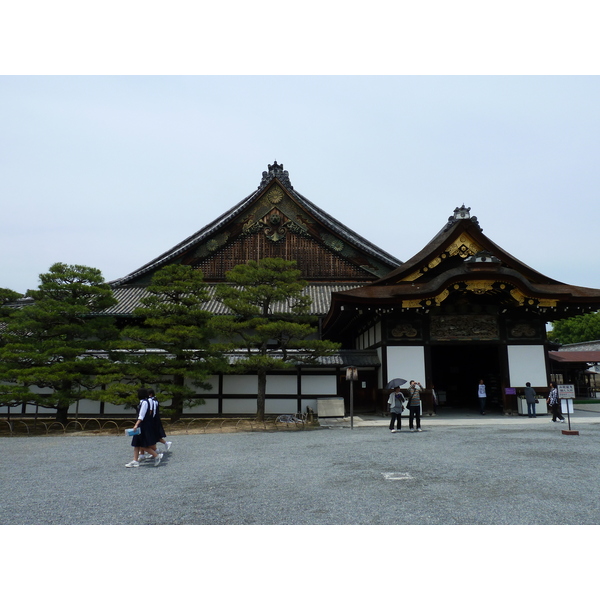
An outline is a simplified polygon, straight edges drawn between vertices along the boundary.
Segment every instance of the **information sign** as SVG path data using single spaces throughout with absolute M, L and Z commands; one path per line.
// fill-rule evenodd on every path
M 561 384 L 557 386 L 559 398 L 564 399 L 571 399 L 575 398 L 575 390 L 573 384 Z

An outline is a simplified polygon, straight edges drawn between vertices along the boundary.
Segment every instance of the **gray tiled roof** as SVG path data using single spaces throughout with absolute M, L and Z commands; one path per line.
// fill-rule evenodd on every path
M 331 293 L 336 292 L 343 292 L 357 287 L 361 284 L 353 283 L 344 284 L 336 283 L 322 283 L 318 284 L 309 284 L 303 292 L 310 297 L 312 301 L 310 315 L 323 316 L 328 312 L 331 301 Z M 131 315 L 134 309 L 142 305 L 140 300 L 151 295 L 147 288 L 140 286 L 118 286 L 113 289 L 114 295 L 118 302 L 115 306 L 105 310 L 103 314 L 118 316 L 126 316 Z M 215 284 L 206 284 L 211 298 L 203 308 L 213 314 L 227 314 L 227 309 L 218 301 L 214 299 Z M 276 310 L 284 310 L 284 306 L 278 306 Z
M 381 364 L 376 350 L 338 350 L 329 355 L 316 358 L 316 366 L 340 367 L 351 366 L 366 368 L 367 367 L 379 367 Z M 247 353 L 237 352 L 232 352 L 227 355 L 231 364 L 235 364 L 238 361 L 247 357 Z M 301 360 L 297 360 L 297 364 L 303 364 Z M 277 356 L 277 352 L 270 355 Z M 293 355 L 293 353 L 288 353 L 288 355 Z M 301 356 L 303 353 L 297 353 Z
M 593 340 L 589 341 L 562 345 L 559 349 L 560 352 L 577 351 L 600 351 L 600 340 Z

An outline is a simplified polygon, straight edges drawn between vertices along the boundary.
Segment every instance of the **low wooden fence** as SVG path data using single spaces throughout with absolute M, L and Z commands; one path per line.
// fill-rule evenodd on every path
M 305 415 L 283 415 L 268 418 L 263 421 L 246 418 L 201 418 L 183 419 L 175 423 L 163 422 L 167 435 L 181 434 L 216 433 L 224 433 L 240 431 L 248 431 L 252 432 L 267 431 L 293 430 L 304 429 L 318 424 L 317 418 Z M 125 429 L 133 427 L 135 421 L 131 419 L 99 419 L 95 418 L 77 419 L 70 419 L 66 425 L 54 420 L 34 418 L 32 419 L 0 419 L 0 437 L 13 436 L 60 435 L 123 435 Z

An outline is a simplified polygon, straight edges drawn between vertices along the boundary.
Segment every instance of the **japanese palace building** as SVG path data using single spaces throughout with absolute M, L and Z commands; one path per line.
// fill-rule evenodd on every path
M 468 207 L 458 207 L 421 251 L 404 263 L 344 226 L 295 190 L 284 167 L 276 162 L 265 171 L 257 189 L 217 219 L 134 272 L 110 283 L 119 303 L 107 312 L 121 320 L 128 320 L 140 302 L 154 273 L 165 265 L 182 263 L 202 270 L 206 283 L 214 285 L 225 280 L 225 273 L 237 264 L 272 256 L 296 261 L 308 286 L 305 292 L 312 298 L 312 313 L 320 319 L 320 336 L 341 343 L 343 349 L 331 357 L 323 358 L 318 366 L 302 366 L 268 375 L 266 413 L 275 414 L 304 412 L 308 406 L 316 410 L 318 398 L 349 396 L 346 368 L 351 365 L 358 368 L 358 383 L 354 385 L 354 406 L 357 411 L 384 411 L 387 398 L 386 382 L 394 377 L 419 380 L 427 390 L 422 396 L 425 413 L 431 411 L 433 386 L 440 400 L 450 406 L 475 408 L 477 383 L 483 378 L 488 387 L 488 400 L 497 411 L 516 412 L 516 399 L 511 390 L 524 387 L 526 382 L 545 393 L 553 371 L 545 329 L 549 321 L 600 310 L 600 290 L 567 285 L 534 270 L 489 240 Z M 190 415 L 240 415 L 256 413 L 256 375 L 214 375 L 211 392 L 201 392 L 206 404 L 188 410 Z M 217 314 L 224 308 L 215 300 L 205 308 Z M 106 414 L 120 413 L 122 407 L 110 405 L 101 409 Z
M 295 413 L 315 406 L 317 397 L 348 396 L 345 368 L 350 365 L 358 367 L 359 384 L 355 387 L 355 409 L 376 411 L 385 406 L 385 382 L 395 377 L 420 380 L 426 388 L 423 407 L 430 410 L 432 385 L 449 406 L 475 406 L 475 389 L 480 378 L 487 382 L 489 399 L 505 412 L 516 408 L 509 388 L 523 388 L 526 382 L 545 391 L 552 374 L 546 330 L 546 322 L 600 309 L 600 290 L 567 285 L 533 270 L 487 238 L 477 220 L 465 206 L 457 209 L 419 253 L 404 263 L 361 237 L 296 191 L 283 167 L 276 162 L 263 173 L 259 188 L 210 224 L 139 269 L 111 284 L 119 302 L 110 313 L 125 319 L 139 303 L 154 272 L 166 264 L 181 263 L 202 269 L 206 283 L 219 283 L 233 266 L 248 260 L 274 256 L 296 261 L 308 286 L 306 292 L 312 299 L 312 312 L 321 319 L 321 336 L 342 343 L 343 351 L 322 361 L 321 367 L 298 367 L 293 373 L 274 372 L 267 381 L 267 413 Z M 204 394 L 206 404 L 193 410 L 210 414 L 255 413 L 255 379 L 252 375 L 214 376 L 212 393 Z M 223 309 L 216 302 L 206 308 L 216 313 Z

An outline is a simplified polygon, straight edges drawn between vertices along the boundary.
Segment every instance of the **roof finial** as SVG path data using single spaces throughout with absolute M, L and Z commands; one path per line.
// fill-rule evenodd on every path
M 454 213 L 454 219 L 469 219 L 470 217 L 470 212 L 471 208 L 470 207 L 466 208 L 464 204 L 459 208 L 455 208 Z
M 469 220 L 478 226 L 479 230 L 483 230 L 480 228 L 477 217 L 471 217 L 470 212 L 471 208 L 467 207 L 463 204 L 460 208 L 456 207 L 453 214 L 449 218 L 444 230 L 448 230 L 452 226 L 460 220 Z
M 268 172 L 266 171 L 262 173 L 262 180 L 259 186 L 259 188 L 264 186 L 268 183 L 274 178 L 277 178 L 283 185 L 289 189 L 293 189 L 289 179 L 289 175 L 288 171 L 284 171 L 283 164 L 278 164 L 276 160 L 272 165 L 268 165 Z

